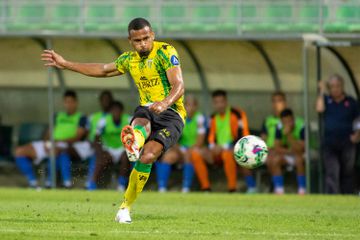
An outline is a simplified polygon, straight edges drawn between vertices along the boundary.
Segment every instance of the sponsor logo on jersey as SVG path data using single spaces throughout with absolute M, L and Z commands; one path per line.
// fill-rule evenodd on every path
M 145 89 L 150 88 L 156 86 L 160 84 L 160 82 L 158 78 L 154 78 L 149 80 L 144 78 L 145 79 L 139 78 L 143 81 L 137 83 L 138 88 L 141 89 Z

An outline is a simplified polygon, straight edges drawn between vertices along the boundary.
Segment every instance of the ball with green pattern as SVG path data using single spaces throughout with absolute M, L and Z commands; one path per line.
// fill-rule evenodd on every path
M 266 160 L 268 153 L 268 149 L 266 143 L 260 138 L 256 136 L 252 135 L 248 135 L 248 136 L 243 137 L 237 141 L 234 147 L 234 157 L 237 163 L 241 166 L 249 169 L 253 169 L 258 167 L 262 165 L 266 162 Z

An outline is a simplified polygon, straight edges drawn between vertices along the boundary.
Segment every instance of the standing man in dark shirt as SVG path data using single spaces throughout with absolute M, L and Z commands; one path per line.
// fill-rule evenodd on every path
M 339 194 L 337 193 L 349 194 L 353 193 L 353 177 L 355 158 L 355 145 L 359 140 L 359 133 L 353 131 L 353 122 L 359 115 L 359 107 L 355 99 L 347 95 L 344 91 L 344 79 L 339 75 L 335 74 L 330 77 L 326 84 L 322 82 L 320 84 L 320 93 L 317 100 L 316 108 L 319 113 L 323 113 L 324 123 L 324 135 L 322 140 L 322 144 L 324 153 L 325 187 L 326 193 Z M 325 95 L 325 90 L 327 86 L 329 95 Z

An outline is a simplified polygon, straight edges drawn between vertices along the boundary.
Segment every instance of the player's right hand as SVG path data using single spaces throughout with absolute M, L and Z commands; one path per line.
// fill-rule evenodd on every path
M 66 60 L 60 55 L 58 54 L 53 50 L 44 50 L 42 54 L 41 55 L 41 60 L 45 62 L 45 64 L 44 65 L 48 67 L 48 66 L 55 67 L 62 69 L 66 68 L 65 67 Z

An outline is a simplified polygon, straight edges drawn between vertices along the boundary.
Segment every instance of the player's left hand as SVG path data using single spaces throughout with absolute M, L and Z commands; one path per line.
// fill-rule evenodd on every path
M 169 107 L 163 102 L 157 102 L 153 103 L 153 104 L 149 106 L 149 110 L 157 114 L 159 114 L 166 110 Z

